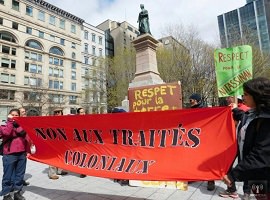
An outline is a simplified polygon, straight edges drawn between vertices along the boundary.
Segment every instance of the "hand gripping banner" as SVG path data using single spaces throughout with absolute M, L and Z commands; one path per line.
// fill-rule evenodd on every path
M 169 181 L 178 180 L 208 180 L 221 179 L 227 171 L 235 158 L 236 152 L 236 141 L 235 130 L 230 107 L 216 107 L 214 108 L 207 108 L 150 112 L 84 115 L 28 117 L 19 117 L 15 119 L 27 132 L 34 143 L 36 147 L 36 153 L 30 156 L 30 159 L 43 163 L 81 174 L 93 176 L 120 179 Z

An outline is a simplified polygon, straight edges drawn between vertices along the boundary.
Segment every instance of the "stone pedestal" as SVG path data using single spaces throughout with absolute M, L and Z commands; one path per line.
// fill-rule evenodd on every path
M 145 34 L 140 36 L 136 39 L 133 42 L 136 52 L 136 68 L 135 77 L 131 83 L 129 85 L 130 88 L 135 87 L 150 85 L 161 84 L 165 82 L 160 78 L 159 73 L 157 68 L 156 49 L 158 45 L 156 44 L 160 43 L 149 34 Z

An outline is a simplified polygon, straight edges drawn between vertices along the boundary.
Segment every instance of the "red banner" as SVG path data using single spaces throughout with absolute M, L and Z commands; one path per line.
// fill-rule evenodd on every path
M 28 117 L 15 118 L 27 132 L 36 146 L 36 154 L 30 156 L 30 159 L 58 167 L 81 174 L 101 177 L 122 179 L 145 180 L 208 180 L 221 179 L 229 168 L 236 154 L 236 141 L 235 130 L 230 107 L 218 107 L 214 108 L 207 108 L 165 111 L 128 113 L 58 116 Z

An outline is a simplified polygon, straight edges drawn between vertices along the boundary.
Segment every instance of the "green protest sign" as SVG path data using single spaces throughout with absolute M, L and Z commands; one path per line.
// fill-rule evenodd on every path
M 215 64 L 216 77 L 217 81 L 218 95 L 219 97 L 234 96 L 243 95 L 243 83 L 248 80 L 252 79 L 252 50 L 251 46 L 243 45 L 244 46 L 239 46 L 231 48 L 217 49 L 214 54 Z

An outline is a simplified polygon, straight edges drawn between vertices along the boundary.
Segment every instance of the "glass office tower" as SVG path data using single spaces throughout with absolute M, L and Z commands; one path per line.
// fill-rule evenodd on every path
M 257 45 L 262 51 L 270 53 L 270 37 L 269 32 L 270 34 L 269 28 L 270 28 L 269 24 L 270 20 L 270 0 L 247 0 L 247 4 L 240 8 L 226 13 L 218 16 L 218 23 L 221 43 L 222 47 L 231 47 L 237 42 L 244 38 L 248 41 L 251 41 Z

